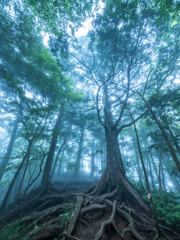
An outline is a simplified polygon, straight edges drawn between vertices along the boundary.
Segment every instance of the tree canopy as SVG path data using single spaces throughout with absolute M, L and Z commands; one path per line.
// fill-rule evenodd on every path
M 180 27 L 180 2 L 171 0 L 110 0 L 104 1 L 90 0 L 86 1 L 72 0 L 61 1 L 57 0 L 6 0 L 1 3 L 0 14 L 0 167 L 0 239 L 92 239 L 96 240 L 116 238 L 145 240 L 146 239 L 180 239 L 180 234 L 180 108 Z M 84 23 L 90 22 L 88 34 L 82 27 Z

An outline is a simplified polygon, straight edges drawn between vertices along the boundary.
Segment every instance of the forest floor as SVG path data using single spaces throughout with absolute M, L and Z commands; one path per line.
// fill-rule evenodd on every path
M 31 192 L 23 198 L 10 205 L 0 213 L 0 240 L 67 240 L 118 240 L 122 239 L 127 240 L 149 240 L 158 239 L 157 236 L 154 222 L 151 216 L 143 213 L 138 210 L 117 201 L 112 193 L 106 194 L 99 196 L 90 196 L 86 193 L 82 193 L 88 188 L 91 188 L 92 183 L 83 181 L 79 182 L 74 181 L 72 182 L 54 182 L 50 189 L 48 194 L 44 196 L 41 195 L 40 189 L 37 189 Z M 160 229 L 163 234 L 162 239 L 176 240 L 180 239 L 180 232 L 175 232 L 163 223 L 159 223 Z

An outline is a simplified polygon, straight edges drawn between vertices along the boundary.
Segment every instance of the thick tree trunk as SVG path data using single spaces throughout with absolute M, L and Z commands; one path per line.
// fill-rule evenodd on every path
M 136 205 L 142 210 L 149 212 L 149 209 L 136 189 L 131 185 L 126 176 L 120 151 L 118 139 L 118 135 L 125 126 L 133 125 L 133 122 L 129 124 L 122 126 L 118 129 L 118 125 L 123 115 L 124 109 L 125 109 L 129 91 L 127 91 L 127 96 L 124 104 L 121 110 L 118 118 L 114 124 L 111 108 L 111 103 L 109 100 L 108 91 L 108 87 L 104 84 L 103 96 L 104 110 L 104 123 L 100 116 L 100 110 L 98 107 L 98 92 L 97 95 L 97 105 L 98 117 L 105 130 L 106 144 L 106 168 L 104 173 L 94 189 L 89 195 L 96 195 L 105 194 L 109 193 L 113 191 L 113 193 L 120 201 L 124 200 L 125 202 L 127 199 L 127 203 L 131 203 L 131 205 Z M 130 78 L 129 73 L 130 69 L 128 66 L 128 88 L 130 83 Z M 136 121 L 139 119 L 137 117 Z
M 59 112 L 54 129 L 53 130 L 51 142 L 48 154 L 45 165 L 42 178 L 41 187 L 42 192 L 44 192 L 44 193 L 48 191 L 49 183 L 50 173 L 52 166 L 54 154 L 56 146 L 59 130 L 59 126 L 63 115 L 64 109 L 64 105 L 61 105 Z
M 77 157 L 76 162 L 75 169 L 73 177 L 74 179 L 78 179 L 80 178 L 79 174 L 80 170 L 80 163 L 82 155 L 83 148 L 84 134 L 84 125 L 81 129 L 80 137 L 79 146 Z
M 106 160 L 107 158 L 106 166 L 107 164 L 106 169 L 110 167 L 112 163 L 112 166 L 113 164 L 115 168 L 120 169 L 120 170 L 124 175 L 125 173 L 125 172 L 123 164 L 122 157 L 120 152 L 118 140 L 118 136 L 116 132 L 117 131 L 109 130 L 111 129 L 107 129 L 105 130 L 106 140 L 106 153 L 107 155 Z M 115 158 L 117 162 L 114 162 Z
M 145 203 L 143 201 L 141 196 L 129 182 L 125 175 L 125 173 L 119 148 L 118 140 L 116 131 L 111 130 L 106 128 L 105 130 L 106 140 L 106 148 L 107 146 L 106 155 L 106 168 L 104 173 L 93 192 L 91 194 L 99 195 L 104 193 L 113 191 L 117 186 L 118 188 L 118 194 L 120 199 L 128 199 L 129 204 L 131 201 L 132 205 L 136 205 L 147 212 L 149 212 L 149 210 Z
M 16 138 L 16 135 L 18 127 L 18 117 L 13 123 L 13 129 L 9 143 L 6 154 L 4 156 L 1 162 L 0 167 L 0 182 L 2 178 L 6 168 L 6 166 L 10 158 L 12 151 L 13 146 Z

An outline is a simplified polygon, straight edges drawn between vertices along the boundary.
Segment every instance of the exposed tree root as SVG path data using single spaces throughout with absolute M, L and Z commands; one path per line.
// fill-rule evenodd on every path
M 138 212 L 134 209 L 127 206 L 125 202 L 120 202 L 117 200 L 119 196 L 119 190 L 118 186 L 107 189 L 105 185 L 100 187 L 104 190 L 110 191 L 99 196 L 95 195 L 96 196 L 90 195 L 97 189 L 95 185 L 85 193 L 75 194 L 74 203 L 67 198 L 67 195 L 53 193 L 54 189 L 50 192 L 54 194 L 44 196 L 40 196 L 40 194 L 36 194 L 32 199 L 22 204 L 22 207 L 29 208 L 34 205 L 33 209 L 37 211 L 32 211 L 31 215 L 24 217 L 18 221 L 18 226 L 23 226 L 18 236 L 15 235 L 6 239 L 32 240 L 30 239 L 43 240 L 47 239 L 68 240 L 80 240 L 85 239 L 83 235 L 78 235 L 77 230 L 79 228 L 81 233 L 82 226 L 87 226 L 92 218 L 94 223 L 98 219 L 103 219 L 103 222 L 101 222 L 91 238 L 95 240 L 101 240 L 108 233 L 107 231 L 110 226 L 115 230 L 115 233 L 119 239 L 127 239 L 129 233 L 137 240 L 156 240 L 156 236 L 155 225 L 153 219 L 145 214 Z M 17 206 L 14 211 L 6 212 L 6 214 L 1 216 L 0 225 L 4 230 L 8 231 L 8 226 L 2 224 L 9 218 L 16 219 L 18 211 L 20 214 L 20 206 Z M 180 239 L 180 235 L 179 235 L 165 226 L 159 225 L 161 229 L 165 239 Z M 62 203 L 46 209 L 44 207 L 56 200 L 60 202 L 66 198 L 69 202 L 69 203 Z M 124 221 L 123 227 L 117 224 L 120 219 Z M 79 222 L 83 223 L 82 225 L 76 224 Z M 44 210 L 39 211 L 42 207 Z M 15 222 L 11 222 L 12 226 Z M 113 199 L 114 201 L 108 200 Z M 174 237 L 172 238 L 172 233 Z M 69 195 L 69 197 L 73 195 Z
M 85 199 L 81 196 L 77 198 L 77 202 L 76 202 L 74 210 L 70 218 L 69 224 L 66 231 L 65 231 L 64 235 L 63 240 L 65 240 L 65 235 L 71 236 L 71 234 L 74 228 L 76 222 L 80 213 L 82 204 L 84 200 Z
M 140 235 L 135 229 L 135 220 L 129 215 L 131 214 L 129 214 L 117 207 L 116 208 L 117 212 L 126 219 L 129 223 L 129 227 L 126 231 L 125 229 L 125 232 L 130 231 L 132 232 L 133 236 L 139 240 L 145 240 L 145 238 Z M 113 203 L 111 201 L 107 200 L 105 200 L 105 201 L 109 206 L 114 207 Z M 122 239 L 124 236 L 119 235 L 121 236 Z
M 104 194 L 99 197 L 100 202 L 104 202 L 102 201 L 107 198 L 113 198 L 111 197 L 115 196 L 116 192 L 117 194 L 119 187 L 118 189 L 118 185 L 115 190 L 112 192 Z
M 111 225 L 111 223 L 120 237 L 121 235 L 114 222 L 115 215 L 116 209 L 117 201 L 114 201 L 112 214 L 111 215 L 109 219 L 109 220 L 106 221 L 102 223 L 101 228 L 97 234 L 96 235 L 94 240 L 99 240 L 101 237 L 103 233 L 104 232 L 107 225 Z
M 1 226 L 2 222 L 6 222 L 6 221 L 14 216 L 18 215 L 22 217 L 23 215 L 23 210 L 30 209 L 33 211 L 37 211 L 43 207 L 47 205 L 50 205 L 50 203 L 57 199 L 58 202 L 65 202 L 65 200 L 68 196 L 57 194 L 52 194 L 44 196 L 41 196 L 41 192 L 40 191 L 31 198 L 31 196 L 25 196 L 24 199 L 20 199 L 19 203 L 18 203 L 14 206 L 13 204 L 8 207 L 5 209 L 4 210 L 2 215 L 0 219 L 0 224 Z M 8 211 L 9 207 L 13 208 L 13 210 Z M 38 205 L 38 207 L 34 207 L 37 205 Z M 59 191 L 57 192 L 61 192 L 61 193 L 63 192 Z M 36 191 L 38 190 L 37 188 Z M 42 204 L 40 203 L 43 202 Z M 31 200 L 28 200 L 29 199 Z M 48 201 L 45 201 L 46 200 Z
M 87 207 L 82 208 L 81 211 L 81 218 L 83 215 L 84 214 L 89 211 L 97 210 L 101 209 L 101 210 L 105 208 L 107 206 L 100 204 L 93 204 Z

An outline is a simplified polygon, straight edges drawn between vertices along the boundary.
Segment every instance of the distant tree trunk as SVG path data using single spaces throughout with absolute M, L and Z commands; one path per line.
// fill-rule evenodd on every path
M 104 151 L 103 164 L 103 169 L 105 169 L 106 165 L 106 143 L 104 147 Z
M 161 176 L 161 172 L 162 158 L 162 147 L 160 148 L 159 159 L 159 189 L 162 190 Z
M 155 185 L 154 178 L 151 166 L 151 163 L 148 159 L 149 165 L 149 171 L 151 179 L 151 185 L 153 190 L 157 189 L 156 188 Z
M 7 150 L 7 151 L 2 160 L 0 166 L 0 182 L 2 178 L 6 168 L 6 166 L 10 158 L 12 151 L 13 146 L 16 138 L 16 135 L 18 127 L 18 117 L 13 123 L 13 128 L 11 136 Z
M 52 137 L 49 150 L 46 161 L 43 173 L 41 185 L 41 190 L 44 194 L 45 193 L 47 192 L 49 187 L 50 173 L 53 161 L 54 154 L 56 146 L 58 136 L 59 132 L 59 126 L 63 115 L 64 109 L 64 105 L 62 104 L 59 110 L 59 113 L 52 133 Z
M 27 159 L 26 159 L 24 164 L 25 164 L 24 172 L 23 172 L 22 176 L 21 181 L 18 188 L 17 199 L 18 201 L 18 196 L 19 198 L 20 194 L 22 186 L 26 173 L 29 162 L 30 155 L 30 151 L 28 155 L 27 154 Z M 37 140 L 37 139 L 38 138 L 32 140 L 31 150 L 33 148 Z
M 91 150 L 91 172 L 90 177 L 93 181 L 94 177 L 94 153 L 95 155 L 94 150 L 94 136 L 92 135 Z
M 134 136 L 133 138 L 133 147 L 134 149 L 136 162 L 138 175 L 139 176 L 139 180 L 141 185 L 144 186 L 142 178 L 144 178 L 144 177 L 139 164 L 138 154 L 135 141 Z M 145 183 L 145 178 L 144 181 Z
M 175 146 L 179 154 L 180 154 L 180 148 L 176 139 L 176 138 L 171 130 L 169 126 L 167 126 L 169 132 L 173 140 Z
M 71 160 L 72 154 L 73 151 L 71 149 L 70 153 L 67 163 L 67 172 L 68 174 L 69 170 L 68 164 L 69 164 Z
M 148 177 L 146 172 L 145 165 L 144 163 L 141 149 L 138 135 L 136 125 L 134 121 L 134 127 L 136 135 L 138 147 L 140 155 L 140 157 L 142 165 L 145 178 L 147 189 L 149 194 L 150 193 L 151 193 L 150 185 L 149 184 Z M 150 198 L 151 206 L 153 212 L 155 223 L 155 225 L 157 233 L 157 237 L 159 238 L 160 234 L 160 229 L 158 223 L 157 214 L 156 216 L 156 211 L 152 195 Z M 130 111 L 129 112 L 131 116 L 132 120 L 134 120 L 132 115 Z
M 171 180 L 173 184 L 175 189 L 178 193 L 180 196 L 180 184 L 176 177 L 177 176 L 171 175 L 169 173 L 170 180 Z
M 165 168 L 169 176 L 169 177 L 173 184 L 173 186 L 178 193 L 179 195 L 180 193 L 180 184 L 175 175 L 171 174 L 170 168 L 169 168 L 168 164 L 172 162 L 172 160 L 171 159 L 166 157 L 164 163 Z
M 56 170 L 57 163 L 59 156 L 59 155 L 61 152 L 65 144 L 69 133 L 70 128 L 70 124 L 68 128 L 68 129 L 64 138 L 63 143 L 62 143 L 60 148 L 59 149 L 55 159 L 53 167 L 51 172 L 50 179 L 51 184 L 52 182 L 52 180 L 55 173 L 55 168 Z
M 81 128 L 80 136 L 79 147 L 79 149 L 78 150 L 76 162 L 75 169 L 73 177 L 74 179 L 78 179 L 80 178 L 79 174 L 80 170 L 80 163 L 82 155 L 83 148 L 84 134 L 84 129 L 85 129 L 83 125 Z
M 161 169 L 161 173 L 162 179 L 161 178 L 162 185 L 162 189 L 165 190 L 166 190 L 165 176 L 163 165 L 162 163 Z
M 49 182 L 52 183 L 53 178 L 55 170 L 57 166 L 57 161 L 58 163 L 59 156 L 62 150 L 60 147 L 59 149 L 55 159 L 51 174 L 50 173 L 50 177 Z
M 156 166 L 154 160 L 151 150 L 149 151 L 151 159 L 151 160 L 153 164 L 154 170 L 155 171 L 158 182 L 159 184 L 159 178 Z
M 28 144 L 28 148 L 26 153 L 23 158 L 23 159 L 16 172 L 10 184 L 5 196 L 1 205 L 1 209 L 3 209 L 6 205 L 7 201 L 12 189 L 17 178 L 20 172 L 20 171 L 22 168 L 30 153 L 33 142 L 34 139 L 33 139 L 29 141 Z
M 101 171 L 103 171 L 104 167 L 104 160 L 103 153 L 101 153 Z
M 172 145 L 167 133 L 166 132 L 163 126 L 156 116 L 155 115 L 150 106 L 147 102 L 145 98 L 139 93 L 137 93 L 141 96 L 145 103 L 147 108 L 150 112 L 153 118 L 159 127 L 159 128 L 161 131 L 163 138 L 164 138 L 170 153 L 171 153 L 172 158 L 179 172 L 180 172 L 180 161 L 178 159 L 174 148 L 173 145 Z
M 151 179 L 151 185 L 153 190 L 157 189 L 156 188 L 155 185 L 154 176 L 152 170 L 151 164 L 150 157 L 149 158 L 150 151 L 148 151 L 148 144 L 147 140 L 143 134 L 143 139 L 145 143 L 146 153 L 147 161 L 149 165 L 149 175 Z
M 64 155 L 64 151 L 63 151 L 59 159 L 59 165 L 56 176 L 59 175 L 60 177 L 61 173 L 62 166 Z

